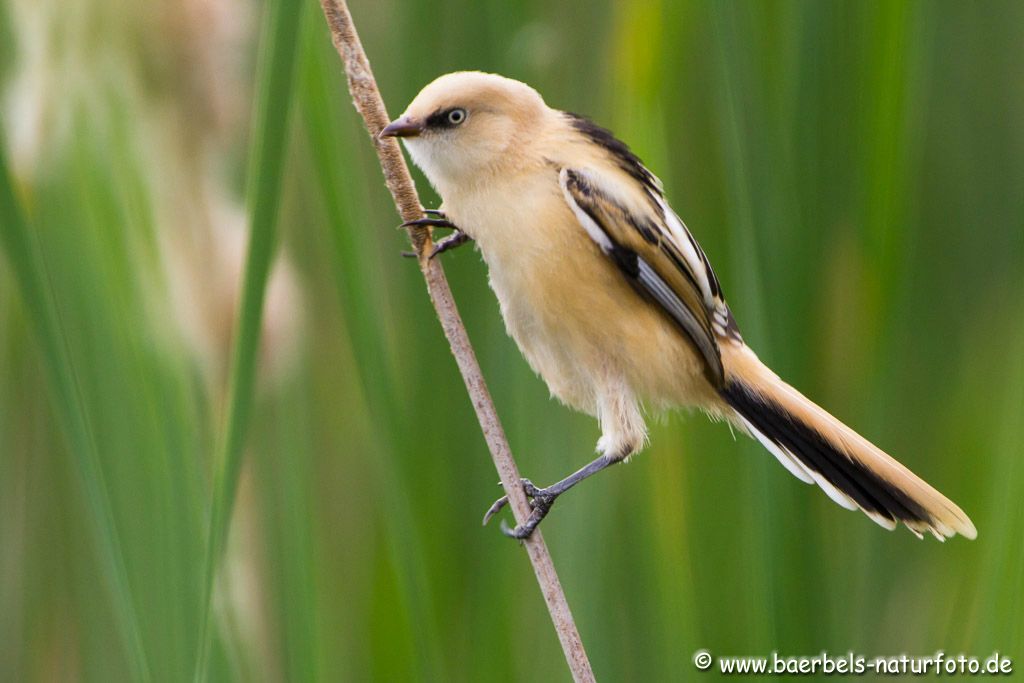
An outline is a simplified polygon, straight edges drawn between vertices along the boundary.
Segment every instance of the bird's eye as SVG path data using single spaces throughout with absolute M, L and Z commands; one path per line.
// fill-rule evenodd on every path
M 467 117 L 467 113 L 464 109 L 456 108 L 448 112 L 447 116 L 447 120 L 450 125 L 459 125 L 464 122 Z

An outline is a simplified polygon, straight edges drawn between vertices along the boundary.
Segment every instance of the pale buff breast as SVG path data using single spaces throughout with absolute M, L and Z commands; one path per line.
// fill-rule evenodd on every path
M 596 415 L 598 396 L 620 390 L 623 380 L 638 398 L 655 405 L 692 405 L 711 408 L 717 399 L 702 375 L 702 362 L 682 333 L 660 311 L 637 294 L 611 261 L 599 251 L 566 205 L 557 183 L 557 169 L 549 173 L 533 175 L 510 193 L 507 186 L 499 193 L 477 187 L 473 192 L 452 197 L 444 205 L 449 218 L 474 238 L 489 268 L 490 285 L 497 296 L 506 327 L 533 369 L 543 378 L 554 396 L 575 408 Z

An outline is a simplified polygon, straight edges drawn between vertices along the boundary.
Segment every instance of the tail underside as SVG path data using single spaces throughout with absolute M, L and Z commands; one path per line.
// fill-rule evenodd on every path
M 793 474 L 804 482 L 817 484 L 839 505 L 852 510 L 859 508 L 878 524 L 890 530 L 902 523 L 918 536 L 930 533 L 940 540 L 959 534 L 971 539 L 976 537 L 976 529 L 966 514 L 956 505 L 908 469 L 788 385 L 758 361 L 747 348 L 744 357 L 731 365 L 737 371 L 730 376 L 720 394 L 735 414 L 733 420 L 760 442 Z

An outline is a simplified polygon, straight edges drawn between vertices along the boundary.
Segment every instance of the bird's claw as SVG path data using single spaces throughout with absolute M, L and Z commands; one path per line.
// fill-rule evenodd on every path
M 404 222 L 399 226 L 400 228 L 417 227 L 434 227 L 458 229 L 455 225 L 448 220 L 444 212 L 434 209 L 422 209 L 424 217 L 409 221 Z
M 487 525 L 493 516 L 496 514 L 508 504 L 508 496 L 506 495 L 496 500 L 486 511 L 482 521 L 482 525 Z M 498 485 L 502 485 L 500 481 Z
M 435 243 L 433 248 L 428 258 L 432 259 L 440 254 L 458 247 L 472 240 L 466 233 L 455 227 L 455 232 L 441 240 Z
M 460 246 L 472 240 L 468 235 L 455 227 L 455 232 L 434 244 L 428 257 L 429 261 L 440 254 Z M 414 251 L 403 251 L 401 256 L 412 258 L 418 256 Z
M 546 489 L 537 488 L 529 479 L 522 479 L 521 481 L 524 492 L 528 498 L 529 505 L 532 509 L 530 516 L 524 524 L 511 528 L 503 520 L 500 528 L 503 534 L 509 537 L 524 540 L 528 538 L 548 513 L 556 499 L 558 495 L 549 493 Z M 486 525 L 495 514 L 508 505 L 508 496 L 501 496 L 486 512 L 482 523 Z
M 433 209 L 423 209 L 424 217 L 402 223 L 399 227 L 403 228 L 418 227 L 422 228 L 431 227 L 451 229 L 455 232 L 434 244 L 433 248 L 428 256 L 428 260 L 433 258 L 442 253 L 467 243 L 471 238 L 452 222 L 448 220 L 446 216 L 442 211 Z M 403 257 L 414 258 L 419 255 L 409 250 L 401 252 Z
M 454 229 L 458 229 L 457 226 L 445 218 L 437 218 L 425 217 L 419 219 L 403 222 L 399 227 L 403 228 L 410 227 L 436 227 Z

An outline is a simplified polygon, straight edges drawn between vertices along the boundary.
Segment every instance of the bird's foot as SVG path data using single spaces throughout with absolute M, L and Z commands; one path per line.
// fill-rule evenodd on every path
M 456 229 L 454 233 L 434 243 L 432 248 L 428 256 L 428 260 L 432 259 L 438 255 L 472 241 L 472 238 L 460 230 Z M 401 252 L 402 257 L 413 258 L 417 257 L 416 252 L 407 250 Z
M 510 528 L 506 522 L 502 520 L 501 527 L 502 533 L 511 538 L 526 540 L 547 515 L 559 494 L 546 489 L 538 488 L 529 479 L 521 479 L 523 490 L 528 498 L 532 512 L 525 523 L 514 528 Z M 501 496 L 486 512 L 482 523 L 486 525 L 495 514 L 508 505 L 508 496 Z
M 454 229 L 458 229 L 457 226 L 445 218 L 437 218 L 425 217 L 418 219 L 404 222 L 399 226 L 400 228 L 413 227 L 434 227 Z
M 443 211 L 428 209 L 423 209 L 424 217 L 402 223 L 399 228 L 418 227 L 433 227 L 448 228 L 458 230 L 457 226 L 449 221 Z
M 527 521 L 511 530 L 503 521 L 501 530 L 505 535 L 522 540 L 528 538 L 548 513 L 556 498 L 587 478 L 627 457 L 628 451 L 618 456 L 601 455 L 590 463 L 562 480 L 544 489 L 537 488 L 527 479 L 521 480 L 523 489 L 529 500 L 532 511 Z M 483 524 L 487 524 L 490 518 L 508 504 L 507 497 L 502 497 L 495 502 L 484 516 Z
M 454 249 L 467 243 L 473 239 L 456 227 L 455 231 L 443 239 L 436 242 L 428 258 L 432 259 L 438 255 L 447 251 Z
M 448 220 L 444 213 L 438 210 L 423 209 L 426 217 L 402 223 L 399 227 L 430 227 L 445 228 L 455 230 L 452 234 L 434 243 L 433 248 L 428 256 L 430 260 L 440 254 L 466 244 L 472 239 L 457 226 Z M 403 251 L 402 256 L 412 258 L 418 256 L 414 251 Z

